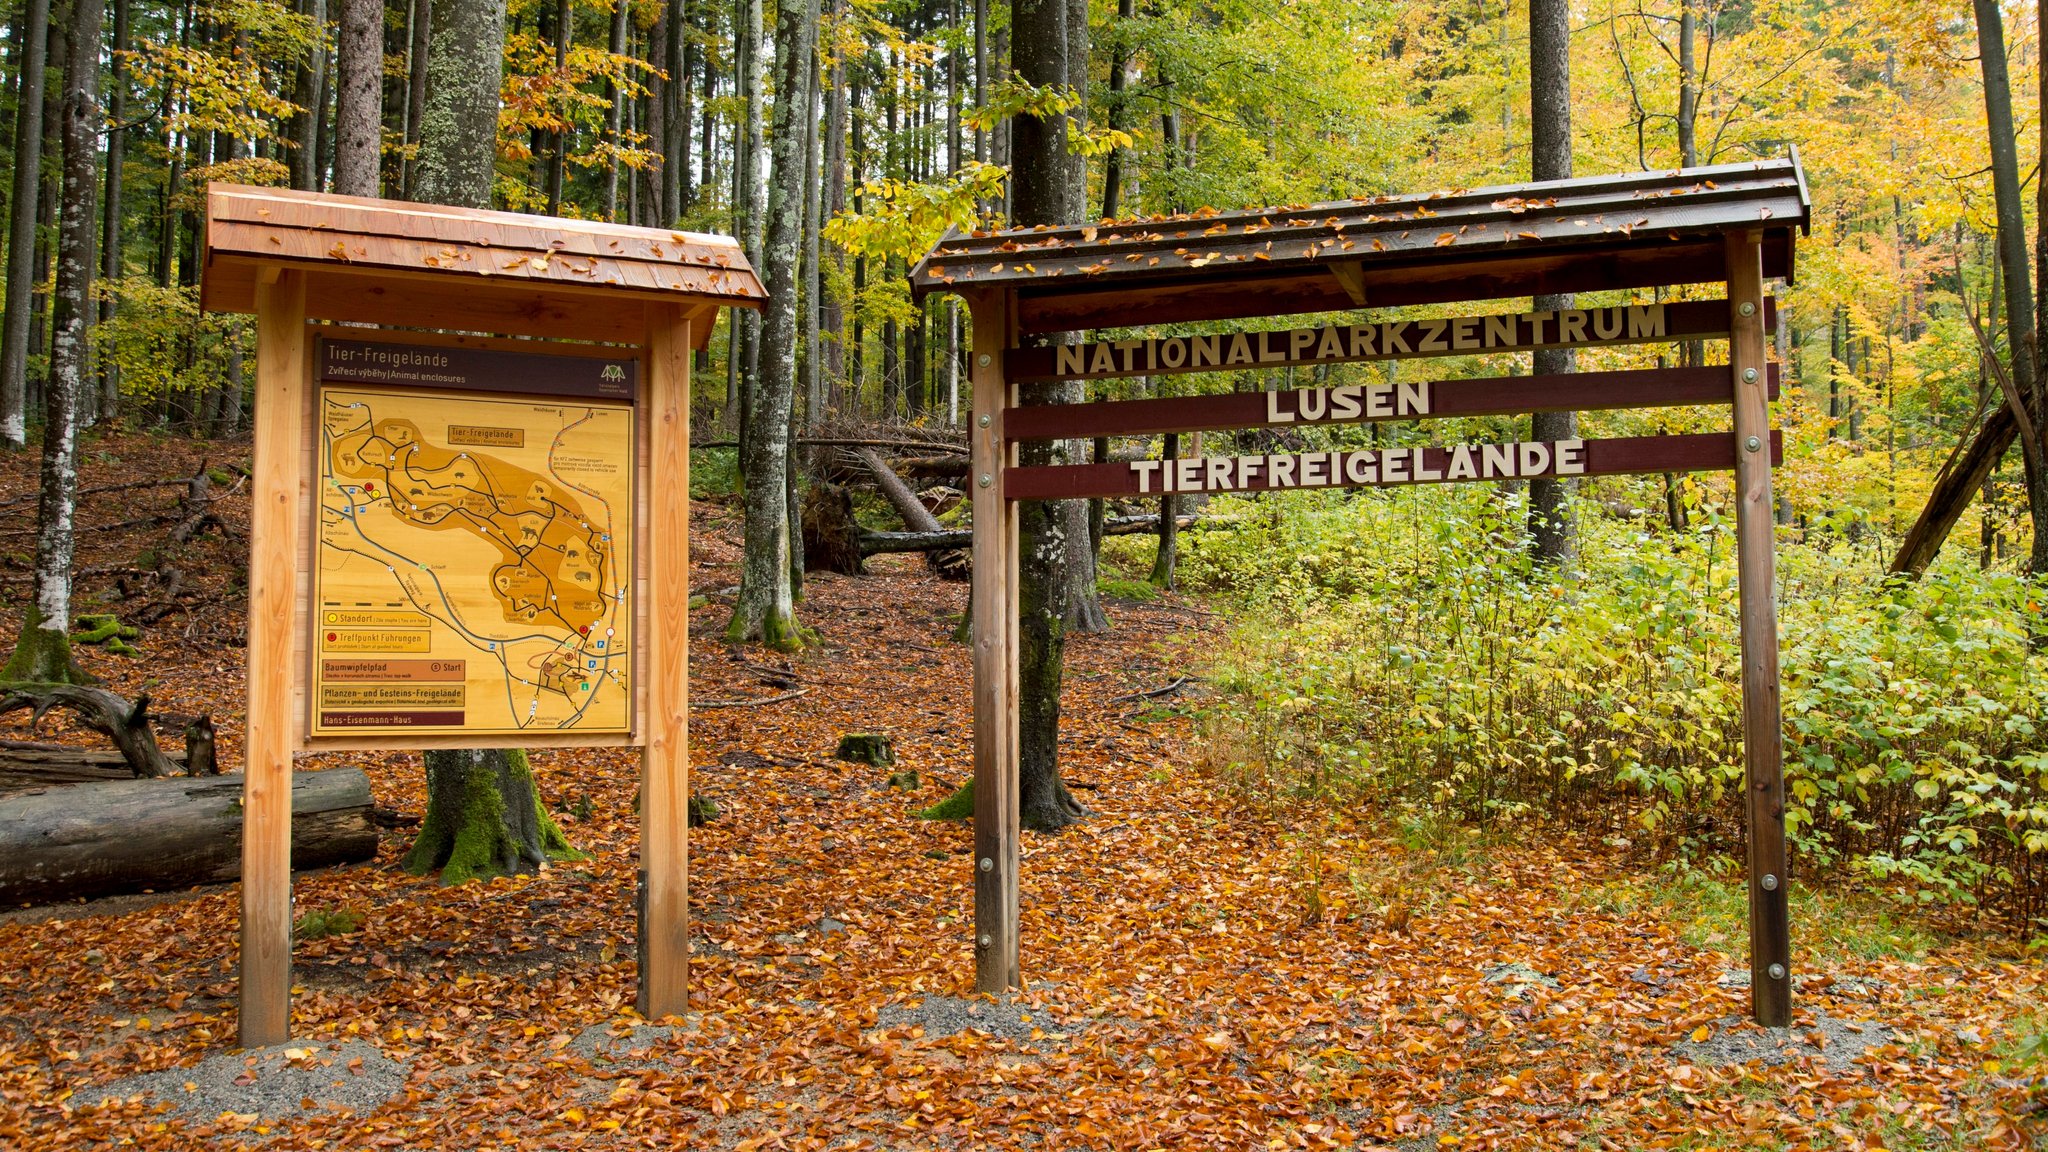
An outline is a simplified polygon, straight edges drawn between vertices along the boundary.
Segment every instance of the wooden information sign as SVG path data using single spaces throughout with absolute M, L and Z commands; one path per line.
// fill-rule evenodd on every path
M 330 339 L 322 342 L 316 477 L 319 496 L 313 618 L 310 735 L 454 733 L 503 741 L 570 732 L 625 734 L 632 730 L 634 587 L 634 359 L 531 355 Z
M 1773 562 L 1771 472 L 1783 449 L 1768 415 L 1780 381 L 1764 343 L 1776 320 L 1764 279 L 1792 277 L 1794 247 L 1812 212 L 1796 158 L 1326 204 L 948 235 L 910 272 L 913 297 L 954 291 L 973 309 L 973 564 L 976 988 L 991 993 L 1019 987 L 1018 501 L 1731 470 L 1736 481 L 1750 896 L 1752 1016 L 1765 1025 L 1790 1023 L 1791 973 Z M 1020 442 L 1520 414 L 1711 405 L 1726 411 L 1729 430 L 1702 434 L 1302 450 L 1164 460 L 1141 441 L 1134 459 L 1068 466 L 1018 467 Z M 1164 376 L 1677 341 L 1725 342 L 1725 364 L 1472 379 L 1389 379 L 1374 384 L 1019 407 L 1018 382 Z M 1578 292 L 1606 294 L 1578 308 L 1439 316 L 1378 310 Z M 1349 311 L 1313 326 L 1266 330 L 1128 333 L 1128 327 Z M 1644 299 L 1641 291 L 1707 283 L 1723 299 Z M 1126 331 L 1022 346 L 1026 334 Z
M 735 241 L 724 237 L 264 188 L 209 186 L 202 306 L 257 315 L 242 886 L 240 1039 L 244 1047 L 280 1043 L 291 1035 L 291 769 L 295 753 L 318 750 L 624 744 L 641 748 L 640 1011 L 655 1018 L 687 1007 L 688 417 L 690 350 L 704 346 L 721 307 L 760 307 L 765 294 Z

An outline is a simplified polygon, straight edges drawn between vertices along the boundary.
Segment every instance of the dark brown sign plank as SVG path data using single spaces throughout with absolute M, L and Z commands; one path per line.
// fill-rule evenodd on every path
M 1002 494 L 1009 500 L 1144 496 L 1178 492 L 1260 491 L 1299 488 L 1379 487 L 1426 483 L 1521 479 L 1536 477 L 1728 470 L 1734 468 L 1738 448 L 1731 432 L 1542 442 L 1519 442 L 1194 458 L 1175 461 L 1155 460 L 1062 466 L 1011 467 L 1004 470 Z M 1774 465 L 1782 460 L 1782 436 L 1774 429 L 1769 446 Z
M 1543 411 L 1588 411 L 1731 403 L 1733 385 L 1726 365 L 1669 369 L 1638 369 L 1553 375 L 1446 380 L 1024 407 L 1004 413 L 1004 436 L 1014 441 L 1144 435 L 1269 426 L 1298 426 L 1407 419 L 1482 416 Z M 1768 368 L 1771 399 L 1778 396 L 1779 365 Z
M 1567 347 L 1571 348 L 1726 337 L 1730 310 L 1725 299 L 1596 307 L 1592 308 L 1425 319 L 1332 323 L 1317 327 L 1103 340 L 1068 346 L 1017 348 L 1006 352 L 1006 372 L 1012 381 L 1091 379 L 1402 359 Z M 1766 299 L 1766 325 L 1775 324 L 1775 302 Z
M 326 383 L 347 383 L 570 397 L 627 402 L 636 397 L 639 362 L 633 357 L 606 358 L 375 341 L 322 339 L 317 363 L 318 379 Z

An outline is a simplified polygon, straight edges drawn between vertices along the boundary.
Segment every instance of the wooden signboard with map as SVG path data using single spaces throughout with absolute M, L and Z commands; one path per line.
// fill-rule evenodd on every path
M 291 1035 L 293 762 L 302 752 L 625 745 L 639 749 L 638 1009 L 652 1019 L 688 1008 L 688 874 L 689 408 L 691 351 L 705 348 L 723 308 L 761 306 L 767 294 L 731 237 L 299 191 L 215 184 L 208 186 L 202 308 L 256 315 L 240 942 L 240 1042 L 246 1047 L 281 1043 Z
M 311 737 L 465 734 L 537 742 L 556 735 L 629 734 L 633 728 L 634 409 L 637 360 L 539 355 L 329 339 L 321 342 L 315 457 L 317 494 L 308 728 Z M 435 378 L 427 388 L 407 380 L 424 373 Z

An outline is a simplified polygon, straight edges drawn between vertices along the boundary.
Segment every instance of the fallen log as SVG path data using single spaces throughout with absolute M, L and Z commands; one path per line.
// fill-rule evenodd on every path
M 2019 426 L 2009 405 L 2002 404 L 1989 412 L 1967 445 L 1952 453 L 1932 486 L 1924 506 L 1903 539 L 1888 571 L 1918 578 L 1932 562 L 1961 515 L 1977 497 L 1985 481 L 2018 436 Z
M 122 753 L 111 749 L 94 749 L 32 741 L 0 740 L 0 794 L 59 784 L 127 780 L 135 778 Z M 168 752 L 165 757 L 183 776 L 184 753 Z
M 972 544 L 972 530 L 924 532 L 888 532 L 863 529 L 860 536 L 860 548 L 864 556 L 886 553 L 923 552 L 935 549 L 966 548 Z M 1156 513 L 1109 518 L 1104 525 L 1104 535 L 1128 535 L 1149 533 L 1157 530 L 1159 518 Z M 1192 515 L 1176 517 L 1177 526 L 1186 530 L 1221 526 L 1221 522 L 1205 522 Z
M 204 778 L 182 777 L 63 784 L 0 795 L 0 904 L 14 905 L 233 881 L 240 878 L 243 780 L 239 774 Z M 292 867 L 303 869 L 369 860 L 379 844 L 367 774 L 360 768 L 292 773 Z
M 949 536 L 954 534 L 945 531 L 930 509 L 926 508 L 903 480 L 875 450 L 863 447 L 857 454 L 872 476 L 877 486 L 910 531 L 893 535 Z M 965 579 L 971 570 L 971 557 L 963 551 L 972 542 L 970 534 L 956 544 L 934 544 L 919 548 L 897 550 L 924 552 L 928 568 L 943 578 L 957 580 Z M 867 551 L 864 538 L 863 555 L 873 554 Z
M 168 777 L 174 766 L 161 752 L 150 724 L 148 693 L 141 694 L 132 702 L 98 687 L 52 684 L 48 685 L 18 684 L 9 686 L 4 699 L 0 699 L 0 716 L 24 708 L 32 709 L 32 732 L 47 711 L 60 707 L 77 714 L 84 724 L 112 740 L 123 755 L 135 777 Z

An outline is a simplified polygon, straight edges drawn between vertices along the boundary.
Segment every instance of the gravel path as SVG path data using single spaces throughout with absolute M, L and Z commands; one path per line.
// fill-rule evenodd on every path
M 194 1065 L 135 1075 L 80 1093 L 80 1100 L 91 1105 L 140 1097 L 170 1105 L 176 1114 L 197 1121 L 212 1121 L 225 1112 L 269 1122 L 315 1110 L 339 1109 L 363 1116 L 396 1096 L 405 1082 L 406 1069 L 369 1043 L 360 1040 L 329 1044 L 289 1044 L 217 1054 Z
M 1754 1061 L 1775 1066 L 1808 1057 L 1822 1057 L 1831 1072 L 1849 1071 L 1857 1057 L 1871 1047 L 1891 1042 L 1891 1029 L 1879 1022 L 1844 1020 L 1815 1009 L 1812 1029 L 1779 1029 L 1754 1026 L 1745 1016 L 1728 1017 L 1707 1026 L 1711 1034 L 1699 1041 L 1688 1038 L 1673 1046 L 1674 1055 L 1697 1064 L 1717 1067 Z

